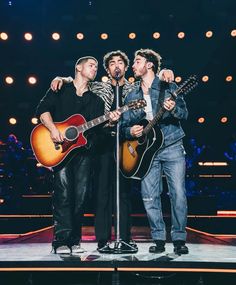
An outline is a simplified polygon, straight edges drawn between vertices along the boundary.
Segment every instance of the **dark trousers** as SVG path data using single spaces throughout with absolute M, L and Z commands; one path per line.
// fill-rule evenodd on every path
M 95 230 L 96 240 L 99 242 L 103 242 L 111 240 L 112 222 L 112 215 L 116 210 L 116 164 L 113 151 L 109 151 L 107 152 L 96 156 L 95 177 L 95 185 L 96 201 L 95 224 Z M 130 240 L 131 223 L 130 218 L 130 193 L 129 180 L 125 179 L 120 172 L 120 238 L 127 241 Z
M 67 245 L 71 246 L 80 242 L 81 238 L 82 220 L 82 216 L 84 209 L 85 198 L 89 188 L 90 173 L 91 165 L 91 158 L 88 156 L 78 154 L 65 166 L 62 169 L 55 172 L 54 177 L 53 206 L 54 232 L 54 237 L 53 246 Z

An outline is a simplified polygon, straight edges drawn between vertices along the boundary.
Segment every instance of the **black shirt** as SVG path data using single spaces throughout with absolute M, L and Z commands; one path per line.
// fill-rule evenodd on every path
M 62 121 L 66 119 L 70 116 L 76 114 L 80 114 L 84 116 L 87 121 L 91 120 L 104 114 L 104 101 L 91 91 L 86 91 L 83 96 L 79 96 L 76 94 L 76 90 L 72 82 L 64 85 L 60 91 L 54 93 L 50 88 L 37 107 L 36 114 L 39 118 L 42 113 L 46 112 L 50 112 L 52 116 L 54 122 Z
M 83 96 L 78 96 L 76 93 L 76 89 L 73 83 L 74 82 L 64 85 L 60 91 L 54 93 L 50 88 L 46 94 L 41 100 L 37 107 L 36 114 L 39 118 L 41 114 L 46 112 L 50 112 L 54 122 L 58 122 L 66 120 L 70 116 L 75 114 L 79 114 L 83 116 L 87 122 L 98 117 L 104 114 L 104 101 L 91 91 L 84 92 Z M 98 125 L 98 126 L 90 129 L 85 134 L 88 138 L 88 146 L 94 145 L 94 144 L 98 138 L 95 138 L 95 134 L 97 135 L 103 130 L 102 125 Z

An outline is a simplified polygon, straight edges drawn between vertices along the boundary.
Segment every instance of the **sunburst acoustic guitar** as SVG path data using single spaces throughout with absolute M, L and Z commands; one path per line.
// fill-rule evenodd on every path
M 43 166 L 48 167 L 58 167 L 68 156 L 74 150 L 82 147 L 87 144 L 87 140 L 85 136 L 84 137 L 84 132 L 92 128 L 109 120 L 109 113 L 104 115 L 87 122 L 83 116 L 79 114 L 72 115 L 64 121 L 60 122 L 56 122 L 55 124 L 59 131 L 65 135 L 65 140 L 61 143 L 54 143 L 51 139 L 49 130 L 42 124 L 37 125 L 31 132 L 30 140 L 32 148 L 36 158 Z M 130 109 L 137 109 L 142 108 L 146 106 L 146 101 L 142 99 L 133 101 L 128 104 L 121 107 L 118 110 L 122 113 Z

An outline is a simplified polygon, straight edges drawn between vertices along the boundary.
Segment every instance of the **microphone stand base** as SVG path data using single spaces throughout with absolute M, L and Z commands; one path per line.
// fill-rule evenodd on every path
M 138 248 L 136 244 L 132 242 L 133 243 L 128 243 L 122 240 L 118 240 L 120 241 L 116 241 L 114 245 L 113 254 L 133 254 L 138 252 Z

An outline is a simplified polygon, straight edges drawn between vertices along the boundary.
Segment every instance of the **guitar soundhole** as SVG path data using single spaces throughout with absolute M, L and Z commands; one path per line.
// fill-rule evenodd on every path
M 75 140 L 78 136 L 78 130 L 77 128 L 72 126 L 72 127 L 67 128 L 65 132 L 66 139 L 70 141 L 71 141 Z

